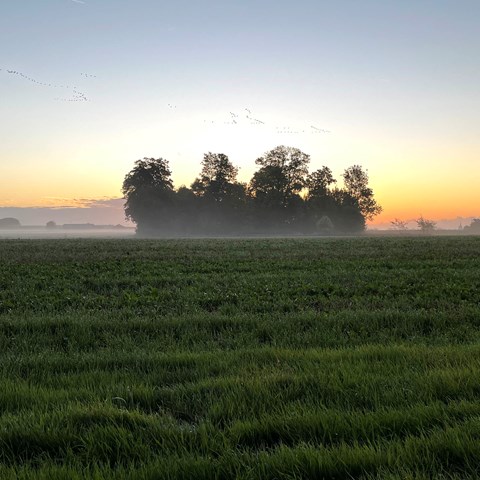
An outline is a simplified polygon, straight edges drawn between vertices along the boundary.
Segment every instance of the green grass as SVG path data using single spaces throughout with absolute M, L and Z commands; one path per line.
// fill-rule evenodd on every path
M 302 478 L 369 479 L 476 479 L 480 474 L 480 237 L 229 240 L 98 240 L 0 241 L 0 479 L 298 479 Z

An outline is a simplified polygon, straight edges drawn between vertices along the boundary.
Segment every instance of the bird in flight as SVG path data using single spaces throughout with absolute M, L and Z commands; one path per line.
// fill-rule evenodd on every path
M 42 86 L 50 87 L 55 88 L 68 88 L 66 89 L 72 88 L 68 85 L 58 85 L 49 83 L 41 82 L 21 72 L 14 70 L 6 70 L 7 73 L 11 75 L 15 75 L 21 77 L 26 80 L 35 84 Z
M 311 130 L 312 128 L 315 132 L 320 133 L 332 133 L 328 130 L 324 129 L 320 129 L 314 126 L 311 126 Z
M 58 97 L 54 99 L 55 101 L 72 102 L 88 102 L 90 101 L 86 94 L 80 91 L 75 86 L 42 82 L 19 71 L 15 70 L 8 69 L 4 69 L 0 68 L 0 71 L 4 71 L 8 74 L 14 76 L 19 77 L 38 86 L 43 87 L 47 87 L 55 89 L 67 89 L 72 91 L 72 97 Z M 80 74 L 82 75 L 96 78 L 96 76 L 87 74 Z
M 250 117 L 251 116 L 247 115 L 246 118 L 250 120 L 250 123 L 254 125 L 264 124 L 266 123 L 258 119 Z

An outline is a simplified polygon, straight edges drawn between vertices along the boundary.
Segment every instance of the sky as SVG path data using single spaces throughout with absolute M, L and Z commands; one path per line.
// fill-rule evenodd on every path
M 456 219 L 480 216 L 480 33 L 480 2 L 476 0 L 338 0 L 334 1 L 206 0 L 165 2 L 160 0 L 2 0 L 0 9 L 0 213 L 22 206 L 28 223 L 43 222 L 46 212 L 83 208 L 85 221 L 96 217 L 93 210 L 103 208 L 105 220 L 124 221 L 118 204 L 123 178 L 138 158 L 159 156 L 169 160 L 176 186 L 191 184 L 199 172 L 204 152 L 226 153 L 240 169 L 239 179 L 248 182 L 256 168 L 255 159 L 280 144 L 296 147 L 311 155 L 311 171 L 327 164 L 338 179 L 349 165 L 359 164 L 369 171 L 371 186 L 384 211 L 373 224 L 385 224 L 394 218 Z

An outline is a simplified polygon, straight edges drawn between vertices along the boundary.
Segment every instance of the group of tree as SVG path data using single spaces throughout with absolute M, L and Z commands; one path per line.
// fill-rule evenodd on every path
M 477 233 L 477 234 L 480 233 L 480 219 L 476 218 L 474 219 L 473 219 L 470 225 L 464 227 L 464 230 L 465 232 L 474 234 Z
M 420 216 L 419 218 L 415 220 L 418 230 L 422 232 L 427 234 L 432 233 L 437 229 L 437 225 L 435 221 Z M 460 226 L 459 229 L 466 233 L 476 234 L 480 232 L 480 219 L 474 218 L 471 223 L 471 224 L 464 227 Z M 391 229 L 399 231 L 404 231 L 408 230 L 408 222 L 407 222 L 397 218 L 390 222 L 391 226 Z
M 208 153 L 204 155 L 199 175 L 189 187 L 174 188 L 169 162 L 162 158 L 146 158 L 136 161 L 134 167 L 125 177 L 123 184 L 126 217 L 136 223 L 138 232 L 146 234 L 206 234 L 304 233 L 339 234 L 360 232 L 365 229 L 366 221 L 375 217 L 382 210 L 375 200 L 372 189 L 368 185 L 368 174 L 358 164 L 346 169 L 343 174 L 343 188 L 338 187 L 331 170 L 325 166 L 313 172 L 308 171 L 310 156 L 296 148 L 279 146 L 257 159 L 258 169 L 248 183 L 237 181 L 238 170 L 224 153 Z
M 423 215 L 418 218 L 414 221 L 417 225 L 418 230 L 424 233 L 428 234 L 433 232 L 437 227 L 436 222 L 432 220 L 423 217 Z M 392 230 L 403 231 L 408 230 L 408 222 L 397 218 L 390 222 Z

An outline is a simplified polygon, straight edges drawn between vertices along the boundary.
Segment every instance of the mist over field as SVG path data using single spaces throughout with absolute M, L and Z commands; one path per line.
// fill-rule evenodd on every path
M 40 227 L 35 228 L 0 229 L 0 239 L 51 239 L 84 238 L 122 238 L 133 238 L 135 234 L 134 229 L 122 229 L 122 230 L 110 228 L 96 229 L 97 228 L 85 229 L 57 229 L 53 230 Z
M 124 205 L 125 201 L 120 198 L 115 199 L 91 200 L 88 199 L 77 200 L 77 206 L 63 206 L 59 205 L 36 207 L 24 207 L 0 206 L 0 218 L 17 218 L 23 226 L 45 226 L 49 221 L 53 221 L 60 225 L 65 224 L 87 224 L 87 223 L 99 225 L 122 225 L 129 226 L 129 222 L 125 219 Z
M 0 218 L 16 218 L 20 221 L 21 225 L 30 227 L 34 226 L 39 227 L 44 227 L 48 221 L 55 221 L 58 225 L 69 224 L 120 225 L 131 227 L 135 227 L 125 219 L 124 205 L 125 201 L 122 198 L 115 201 L 115 209 L 102 209 L 100 210 L 95 207 L 84 207 L 76 209 L 71 207 L 65 209 L 44 207 L 40 208 L 18 207 L 14 208 L 10 207 L 0 207 Z M 475 217 L 460 217 L 451 219 L 445 218 L 437 221 L 437 228 L 440 230 L 447 230 L 454 231 L 459 230 L 459 226 L 463 227 L 471 224 Z M 383 223 L 367 224 L 367 231 L 373 231 L 378 230 L 385 231 L 391 230 L 392 226 L 390 222 Z M 410 230 L 416 230 L 417 226 L 414 218 L 407 219 L 407 225 Z

